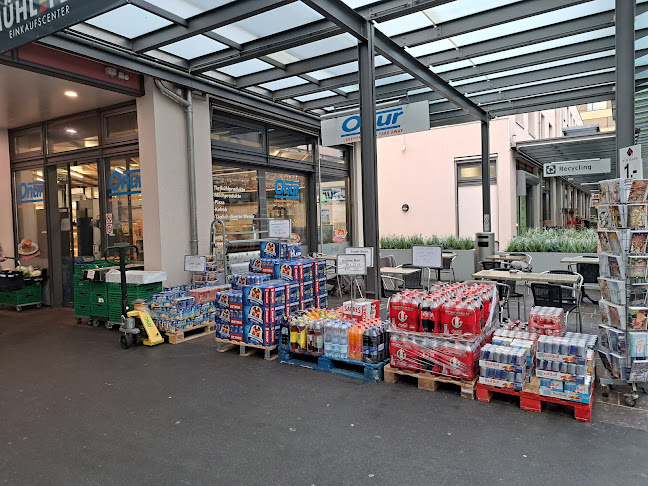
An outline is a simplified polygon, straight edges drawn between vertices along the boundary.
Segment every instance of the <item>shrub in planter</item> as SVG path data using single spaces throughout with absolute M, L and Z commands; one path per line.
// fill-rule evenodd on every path
M 381 237 L 380 245 L 381 249 L 410 249 L 416 245 L 437 245 L 442 246 L 444 250 L 470 250 L 475 248 L 475 241 L 470 238 L 462 238 L 453 236 L 441 237 L 437 236 L 425 237 L 421 235 L 406 236 L 392 235 Z
M 593 229 L 575 230 L 577 229 L 557 229 L 533 228 L 518 236 L 513 237 L 504 251 L 513 252 L 553 252 L 576 253 L 597 253 L 597 231 Z

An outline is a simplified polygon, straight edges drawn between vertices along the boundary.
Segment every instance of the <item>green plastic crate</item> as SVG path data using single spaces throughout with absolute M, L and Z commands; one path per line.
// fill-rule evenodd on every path
M 162 285 L 161 281 L 156 283 L 142 284 L 143 285 L 133 284 L 126 284 L 127 296 L 130 300 L 131 298 L 135 299 L 139 298 L 148 299 L 153 295 L 162 291 Z M 115 295 L 119 297 L 121 296 L 121 284 L 117 283 L 107 283 L 108 295 Z
M 0 292 L 0 304 L 15 306 L 21 306 L 33 304 L 38 304 L 42 303 L 42 287 L 40 283 L 38 283 L 31 285 L 27 285 L 21 289 L 13 291 L 4 291 Z
M 77 303 L 75 300 L 74 307 L 74 313 L 75 317 L 90 317 L 91 315 L 91 306 L 88 304 L 83 304 Z

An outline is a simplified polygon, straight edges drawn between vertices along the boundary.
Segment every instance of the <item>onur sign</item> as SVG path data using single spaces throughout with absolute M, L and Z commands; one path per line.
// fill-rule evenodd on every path
M 32 42 L 78 23 L 126 4 L 126 0 L 104 0 L 100 1 L 80 0 L 0 0 L 0 54 Z
M 548 163 L 544 164 L 544 177 L 554 177 L 580 175 L 599 174 L 611 172 L 611 159 L 607 158 L 605 159 L 589 159 Z
M 376 136 L 379 138 L 421 131 L 429 130 L 429 105 L 426 101 L 376 110 Z M 329 146 L 360 141 L 361 137 L 360 129 L 361 121 L 359 113 L 345 116 L 323 120 L 321 125 L 322 131 L 322 145 Z

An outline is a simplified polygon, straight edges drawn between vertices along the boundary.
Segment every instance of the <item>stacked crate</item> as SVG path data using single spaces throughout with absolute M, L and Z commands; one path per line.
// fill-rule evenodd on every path
M 162 282 L 142 284 L 126 284 L 127 290 L 127 300 L 130 311 L 133 309 L 133 301 L 139 299 L 150 300 L 153 295 L 162 291 Z M 121 291 L 121 284 L 115 283 L 107 283 L 108 321 L 117 323 L 121 321 L 122 310 L 121 305 L 122 294 Z
M 91 315 L 91 311 L 90 298 L 92 281 L 83 280 L 83 270 L 97 268 L 97 265 L 93 262 L 84 262 L 86 263 L 76 264 L 74 266 L 73 282 L 74 286 L 74 309 L 75 317 L 80 318 L 89 318 Z

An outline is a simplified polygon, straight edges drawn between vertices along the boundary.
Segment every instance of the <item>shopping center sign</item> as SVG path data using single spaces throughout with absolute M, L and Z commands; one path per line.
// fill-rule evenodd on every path
M 378 138 L 429 130 L 429 104 L 426 100 L 421 102 L 413 103 L 381 109 L 377 109 L 375 129 Z M 322 145 L 330 146 L 361 141 L 360 128 L 361 122 L 359 113 L 323 120 L 321 124 Z
M 43 201 L 44 182 L 40 181 L 34 181 L 36 182 L 25 183 L 21 183 L 18 187 L 17 193 L 18 197 L 18 206 L 25 204 L 41 202 Z
M 116 170 L 112 172 L 108 183 L 110 190 L 110 197 L 125 196 L 130 195 L 141 194 L 141 182 L 140 169 L 136 169 L 134 170 Z
M 544 177 L 555 177 L 581 175 L 598 174 L 609 173 L 611 170 L 611 159 L 607 158 L 605 159 L 588 159 L 548 163 L 544 164 Z
M 30 43 L 71 26 L 126 4 L 127 0 L 0 0 L 0 54 Z

